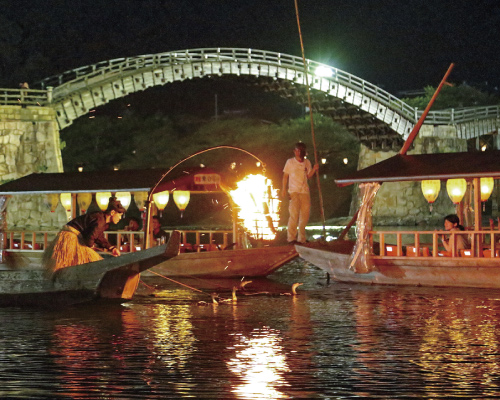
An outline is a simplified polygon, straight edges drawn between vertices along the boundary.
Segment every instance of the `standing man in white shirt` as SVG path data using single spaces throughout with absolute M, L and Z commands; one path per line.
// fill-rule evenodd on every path
M 306 154 L 306 145 L 300 142 L 295 145 L 293 158 L 288 159 L 283 170 L 282 197 L 284 197 L 288 186 L 288 191 L 290 199 L 289 204 L 289 216 L 287 232 L 287 240 L 289 244 L 306 243 L 306 237 L 305 228 L 308 222 L 310 213 L 310 197 L 308 181 L 315 173 L 319 167 L 316 163 L 312 168 L 310 161 L 305 158 Z

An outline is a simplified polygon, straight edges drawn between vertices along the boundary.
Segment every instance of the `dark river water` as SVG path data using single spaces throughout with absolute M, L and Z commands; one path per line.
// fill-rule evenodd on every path
M 296 262 L 286 266 L 266 280 L 253 281 L 237 292 L 237 301 L 213 303 L 210 293 L 217 293 L 219 298 L 231 299 L 231 288 L 241 282 L 196 280 L 181 282 L 202 292 L 159 278 L 148 278 L 140 287 L 134 300 L 123 305 L 97 304 L 56 310 L 8 308 L 0 309 L 0 398 L 131 399 L 205 398 L 210 399 L 280 399 L 297 398 L 318 399 L 381 398 L 385 399 L 500 398 L 500 292 L 490 290 L 384 287 L 327 283 L 324 274 L 312 266 Z M 301 282 L 296 296 L 290 295 L 293 282 Z

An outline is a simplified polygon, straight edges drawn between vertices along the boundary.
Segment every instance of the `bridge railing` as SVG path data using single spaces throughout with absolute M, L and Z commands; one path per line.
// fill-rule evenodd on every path
M 46 78 L 38 83 L 42 90 L 22 89 L 0 89 L 0 104 L 44 104 L 65 96 L 76 89 L 89 85 L 94 81 L 124 75 L 128 75 L 139 69 L 149 68 L 153 70 L 167 66 L 183 65 L 187 63 L 216 62 L 259 63 L 293 69 L 299 72 L 304 71 L 303 60 L 299 57 L 275 52 L 243 48 L 201 48 L 113 59 L 81 67 L 56 75 Z M 327 81 L 333 90 L 335 85 L 339 84 L 359 92 L 375 100 L 381 104 L 399 113 L 411 122 L 416 122 L 421 115 L 423 111 L 412 107 L 386 91 L 358 77 L 336 68 L 307 59 L 307 69 L 312 78 L 310 85 L 314 87 L 318 80 L 323 79 Z M 443 110 L 429 112 L 425 124 L 450 125 L 463 123 L 481 119 L 500 119 L 500 106 L 479 107 Z M 330 76 L 320 76 L 316 73 L 319 68 L 330 72 Z
M 96 64 L 85 66 L 46 78 L 38 83 L 43 89 L 52 86 L 57 87 L 56 91 L 64 95 L 65 91 L 63 87 L 67 84 L 76 85 L 80 82 L 89 81 L 98 76 L 106 76 L 124 73 L 144 68 L 153 68 L 184 63 L 207 62 L 235 62 L 262 63 L 304 71 L 303 58 L 280 53 L 243 48 L 209 48 L 207 49 L 195 49 L 170 52 L 115 59 L 101 62 Z M 339 83 L 375 99 L 386 106 L 399 112 L 412 121 L 415 117 L 415 109 L 386 91 L 360 78 L 339 69 L 307 59 L 308 72 L 314 76 L 319 67 L 331 71 L 331 77 L 318 77 L 335 83 Z
M 500 119 L 500 105 L 496 106 L 471 107 L 463 108 L 456 108 L 430 112 L 427 117 L 425 122 L 428 124 L 435 124 L 439 125 L 448 124 L 458 124 L 483 119 Z M 423 110 L 418 110 L 416 114 L 418 118 L 423 114 Z
M 47 90 L 23 89 L 0 89 L 0 104 L 5 105 L 45 105 L 51 102 L 52 96 L 52 89 L 50 88 Z

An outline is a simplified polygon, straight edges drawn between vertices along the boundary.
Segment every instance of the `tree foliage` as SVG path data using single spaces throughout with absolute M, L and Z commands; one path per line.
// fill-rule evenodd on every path
M 483 92 L 476 88 L 463 84 L 464 85 L 452 86 L 443 86 L 431 109 L 434 110 L 440 110 L 452 108 L 488 106 L 500 104 L 499 98 L 497 96 Z M 425 94 L 419 97 L 402 99 L 404 102 L 413 107 L 417 107 L 420 109 L 425 109 L 435 92 L 437 88 L 428 85 L 425 89 Z

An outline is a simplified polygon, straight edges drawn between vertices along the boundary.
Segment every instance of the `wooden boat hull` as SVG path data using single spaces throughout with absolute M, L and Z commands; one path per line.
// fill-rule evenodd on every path
M 137 287 L 141 272 L 161 262 L 178 254 L 180 237 L 179 232 L 174 232 L 167 244 L 139 252 L 126 254 L 119 257 L 111 257 L 95 262 L 64 268 L 58 271 L 52 276 L 47 276 L 41 267 L 36 268 L 32 266 L 0 270 L 0 305 L 53 305 L 60 304 L 67 305 L 81 303 L 99 299 L 110 299 L 120 301 L 131 299 Z
M 143 274 L 147 276 L 155 273 L 170 277 L 185 277 L 192 276 L 208 278 L 230 278 L 253 277 L 264 277 L 270 274 L 291 260 L 298 256 L 298 254 L 293 246 L 290 245 L 286 246 L 282 246 L 247 249 L 214 251 L 195 253 L 182 253 L 177 256 L 159 264 Z
M 374 266 L 374 270 L 368 273 L 357 273 L 349 268 L 354 243 L 345 246 L 333 245 L 296 246 L 299 256 L 330 274 L 331 278 L 336 281 L 372 284 L 397 285 L 427 286 L 434 287 L 465 287 L 488 288 L 500 288 L 500 258 L 458 258 L 440 257 L 436 258 L 430 257 L 389 257 L 371 256 L 370 260 Z

